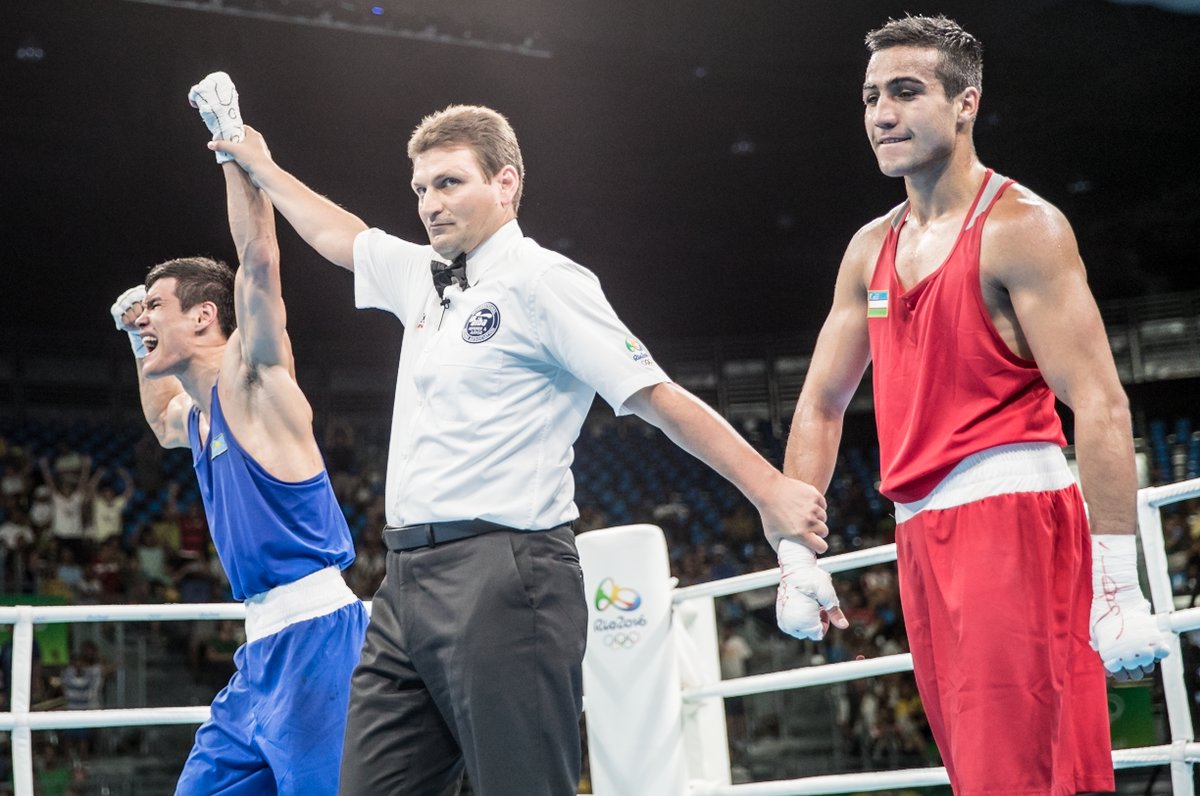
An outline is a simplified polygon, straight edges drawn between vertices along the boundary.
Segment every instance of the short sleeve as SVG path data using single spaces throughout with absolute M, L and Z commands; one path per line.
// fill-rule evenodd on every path
M 597 392 L 619 415 L 628 413 L 624 403 L 640 389 L 671 380 L 655 362 L 650 353 L 617 316 L 604 294 L 597 278 L 589 271 L 569 261 L 549 266 L 535 284 L 533 300 L 534 325 L 541 343 L 555 361 Z
M 432 257 L 429 247 L 402 240 L 373 227 L 360 233 L 354 239 L 355 303 L 358 308 L 376 308 L 391 312 L 407 325 L 414 306 L 422 306 L 427 293 L 432 287 L 429 266 Z

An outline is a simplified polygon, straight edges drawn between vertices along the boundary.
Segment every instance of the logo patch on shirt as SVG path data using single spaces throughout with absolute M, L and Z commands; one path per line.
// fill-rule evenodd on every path
M 867 294 L 868 301 L 867 318 L 884 318 L 888 316 L 888 291 L 884 290 L 880 291 L 875 291 L 869 290 Z
M 636 338 L 628 337 L 625 341 L 625 346 L 630 354 L 633 361 L 649 367 L 654 364 L 649 353 L 640 342 Z
M 227 452 L 228 446 L 223 433 L 219 433 L 212 441 L 210 445 L 209 452 L 210 461 L 214 459 L 218 456 Z
M 491 339 L 499 329 L 501 317 L 498 308 L 492 302 L 487 302 L 473 310 L 462 330 L 462 339 L 469 343 L 479 343 Z

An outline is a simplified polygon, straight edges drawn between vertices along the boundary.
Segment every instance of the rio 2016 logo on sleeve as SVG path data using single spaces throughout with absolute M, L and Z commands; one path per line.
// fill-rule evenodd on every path
M 500 312 L 494 303 L 486 302 L 472 311 L 462 331 L 462 339 L 469 343 L 480 343 L 490 339 L 496 334 L 500 325 Z
M 653 361 L 649 353 L 637 338 L 627 337 L 625 341 L 625 346 L 634 361 L 646 365 L 652 365 Z

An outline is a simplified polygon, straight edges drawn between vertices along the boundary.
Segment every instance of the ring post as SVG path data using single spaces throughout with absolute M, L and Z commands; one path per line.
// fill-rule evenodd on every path
M 724 699 L 719 697 L 708 697 L 685 702 L 683 710 L 683 728 L 687 772 L 693 786 L 699 781 L 707 785 L 731 785 L 731 768 Z M 681 676 L 685 690 L 718 683 L 721 679 L 719 652 L 720 641 L 717 626 L 715 604 L 713 597 L 703 597 L 677 604 L 675 611 L 675 638 L 679 648 Z
M 1161 625 L 1165 625 L 1175 608 L 1162 527 L 1161 505 L 1195 496 L 1200 488 L 1200 478 L 1167 486 L 1139 490 L 1137 505 L 1139 532 L 1153 606 Z M 1169 654 L 1159 662 L 1172 744 L 1185 744 L 1195 741 L 1190 710 L 1191 695 L 1187 691 L 1180 639 L 1178 633 L 1167 633 Z M 1173 789 L 1176 794 L 1188 794 L 1196 792 L 1193 765 L 1181 756 L 1173 757 L 1170 767 Z
M 681 684 L 671 624 L 672 597 L 667 547 L 661 529 L 652 525 L 632 525 L 581 533 L 577 538 L 589 611 L 587 651 L 583 664 L 584 689 L 587 696 L 586 720 L 591 778 L 596 796 L 686 796 L 687 787 L 683 745 Z
M 30 722 L 32 675 L 33 635 L 32 606 L 17 606 L 17 620 L 13 629 L 13 637 L 10 710 L 14 721 L 14 728 L 11 735 L 14 790 L 15 796 L 32 796 L 34 792 L 32 741 Z

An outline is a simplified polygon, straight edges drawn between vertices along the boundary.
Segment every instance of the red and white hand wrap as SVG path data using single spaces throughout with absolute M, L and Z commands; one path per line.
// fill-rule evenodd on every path
M 840 605 L 829 574 L 817 566 L 815 553 L 804 545 L 785 539 L 779 542 L 778 555 L 781 571 L 781 577 L 777 593 L 776 613 L 778 626 L 783 632 L 800 639 L 822 640 L 829 623 L 828 617 L 822 617 L 822 610 L 832 610 Z
M 1090 615 L 1090 629 L 1091 645 L 1099 654 L 1106 670 L 1119 679 L 1138 679 L 1152 668 L 1155 662 L 1168 654 L 1169 648 L 1138 582 L 1136 536 L 1126 535 L 1092 535 L 1093 599 Z

